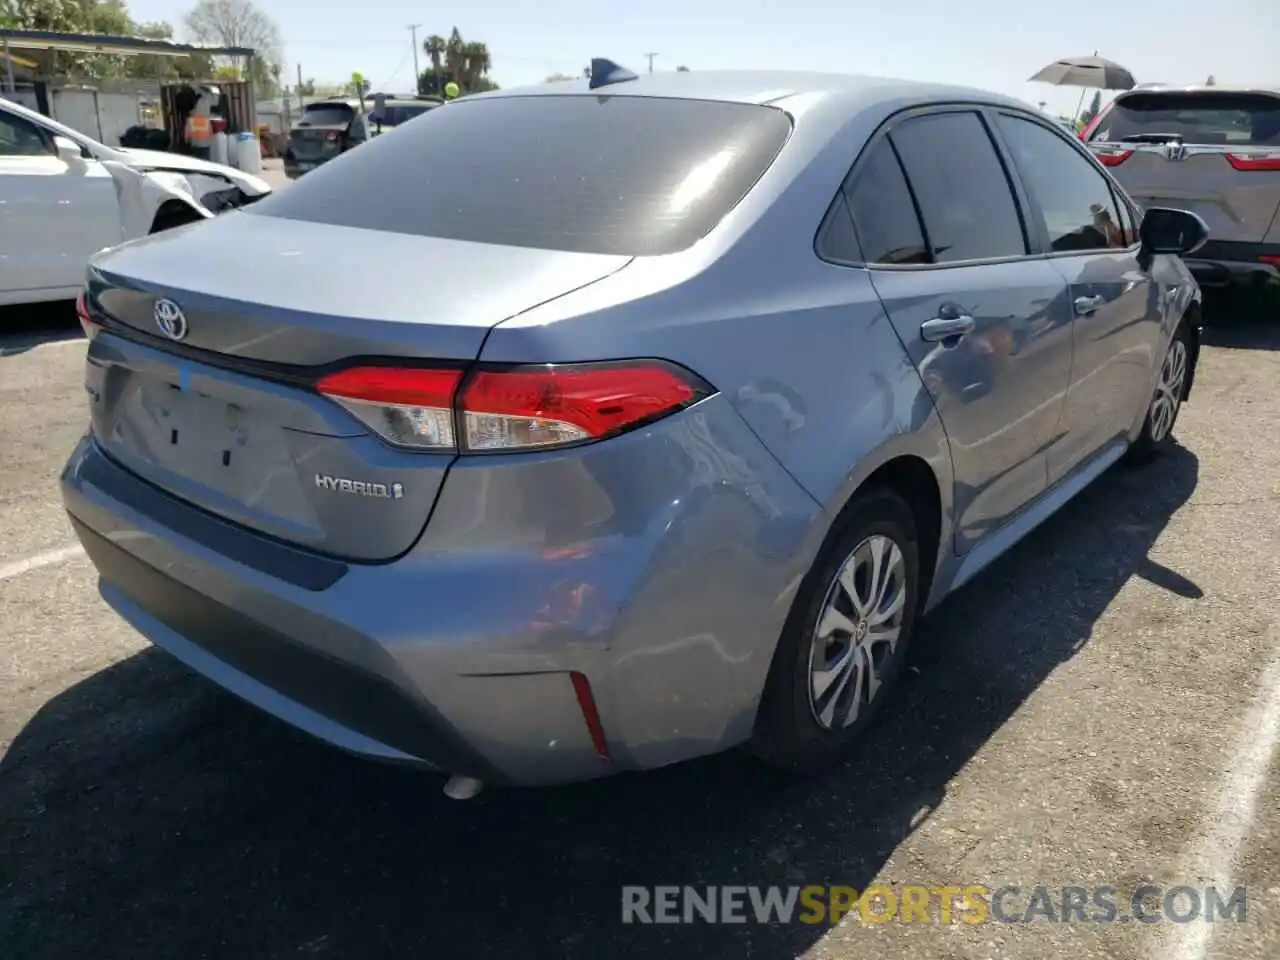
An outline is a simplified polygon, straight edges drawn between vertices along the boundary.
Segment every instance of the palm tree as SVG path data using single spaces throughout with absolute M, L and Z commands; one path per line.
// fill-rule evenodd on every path
M 438 73 L 441 67 L 442 57 L 446 50 L 446 42 L 444 38 L 438 35 L 432 35 L 427 37 L 423 45 L 424 51 L 430 59 L 433 71 Z
M 486 44 L 482 42 L 470 42 L 465 44 L 463 49 L 467 75 L 466 89 L 473 91 L 477 80 L 485 77 L 491 67 L 491 57 Z

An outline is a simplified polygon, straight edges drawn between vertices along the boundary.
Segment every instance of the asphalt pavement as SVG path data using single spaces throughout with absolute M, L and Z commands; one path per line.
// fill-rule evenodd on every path
M 1280 325 L 1214 332 L 1172 454 L 1144 469 L 1117 468 L 924 622 L 903 687 L 853 757 L 826 776 L 803 782 L 777 781 L 737 754 L 566 789 L 488 791 L 465 804 L 444 799 L 439 778 L 354 759 L 307 739 L 220 692 L 149 647 L 102 603 L 61 508 L 55 478 L 86 423 L 81 370 L 84 347 L 68 305 L 53 310 L 0 312 L 0 720 L 0 958 L 607 957 L 963 960 L 1274 960 L 1280 956 L 1280 764 L 1274 758 L 1280 715 L 1280 434 Z M 622 886 L 908 885 L 1022 887 L 1015 917 L 1033 888 L 1115 886 L 1125 916 L 1128 890 L 1214 884 L 1248 889 L 1244 922 L 1064 922 L 1039 916 L 1029 923 L 868 923 L 856 910 L 835 927 L 821 924 L 621 924 Z

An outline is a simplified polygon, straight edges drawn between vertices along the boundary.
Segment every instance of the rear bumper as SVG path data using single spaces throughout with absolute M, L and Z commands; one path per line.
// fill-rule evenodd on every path
M 1185 258 L 1185 262 L 1202 289 L 1209 294 L 1234 294 L 1258 298 L 1269 305 L 1280 305 L 1280 245 L 1211 241 L 1192 256 Z
M 333 157 L 325 157 L 300 159 L 287 150 L 282 159 L 282 166 L 287 178 L 295 179 L 333 159 Z
M 727 748 L 749 736 L 772 653 L 813 540 L 818 508 L 762 448 L 722 397 L 713 399 L 636 435 L 519 465 L 490 458 L 453 469 L 426 535 L 409 554 L 391 564 L 348 565 L 322 558 L 305 571 L 270 551 L 307 555 L 206 515 L 157 490 L 112 461 L 87 437 L 63 470 L 63 496 L 77 534 L 99 572 L 102 597 L 147 638 L 217 684 L 281 719 L 350 752 L 510 784 L 548 784 L 658 766 Z M 598 755 L 573 687 L 572 671 L 588 678 L 607 740 L 608 760 Z M 288 580 L 266 571 L 292 569 Z

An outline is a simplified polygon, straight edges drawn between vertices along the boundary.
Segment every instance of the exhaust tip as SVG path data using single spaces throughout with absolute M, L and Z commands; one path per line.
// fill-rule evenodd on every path
M 475 778 L 457 775 L 453 775 L 448 780 L 443 791 L 446 797 L 455 800 L 465 800 L 472 799 L 480 793 L 484 786 L 483 782 Z

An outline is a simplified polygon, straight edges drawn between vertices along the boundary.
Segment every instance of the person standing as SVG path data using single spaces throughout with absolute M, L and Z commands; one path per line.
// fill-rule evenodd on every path
M 202 159 L 208 159 L 214 136 L 212 117 L 213 99 L 207 89 L 201 89 L 198 99 L 188 115 L 184 129 L 185 140 L 190 151 L 196 156 Z

